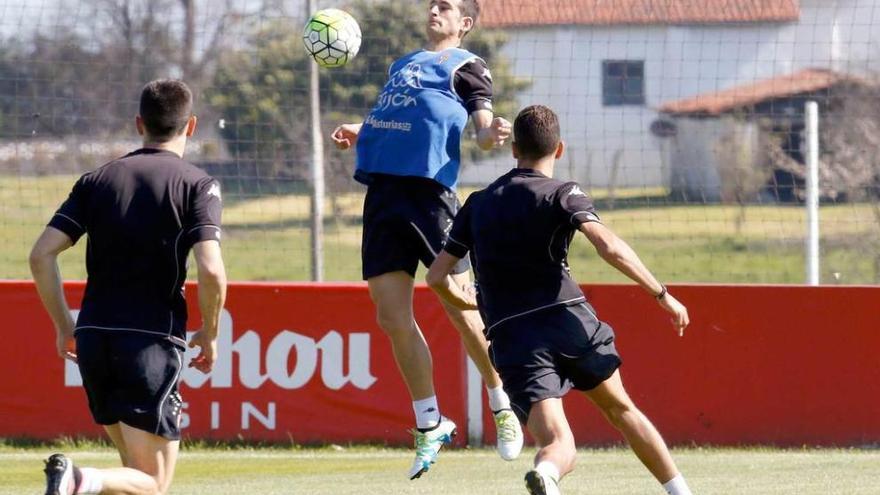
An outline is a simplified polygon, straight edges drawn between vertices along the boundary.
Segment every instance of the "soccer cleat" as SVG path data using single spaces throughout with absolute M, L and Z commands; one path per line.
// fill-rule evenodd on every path
M 72 460 L 60 453 L 51 455 L 45 462 L 44 472 L 46 477 L 46 488 L 45 495 L 73 495 L 76 490 L 76 475 Z
M 431 464 L 435 463 L 439 452 L 444 444 L 450 444 L 453 440 L 456 434 L 456 427 L 455 423 L 442 416 L 438 426 L 431 430 L 424 432 L 416 430 L 413 431 L 415 439 L 416 455 L 412 466 L 409 472 L 409 479 L 414 480 L 429 470 Z
M 497 445 L 498 452 L 502 459 L 509 461 L 516 459 L 519 455 L 523 446 L 523 435 L 520 423 L 514 412 L 510 409 L 503 409 L 494 413 L 494 419 L 496 427 Z
M 560 495 L 560 492 L 557 481 L 548 476 L 544 476 L 536 470 L 530 470 L 525 476 L 525 483 L 530 495 Z

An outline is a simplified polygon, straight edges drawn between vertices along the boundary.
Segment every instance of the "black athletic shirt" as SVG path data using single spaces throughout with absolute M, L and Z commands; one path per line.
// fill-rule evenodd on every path
M 453 81 L 453 86 L 457 95 L 461 98 L 468 113 L 469 114 L 481 109 L 492 110 L 493 84 L 490 71 L 485 63 L 482 59 L 477 58 L 463 66 L 456 71 Z
M 88 234 L 86 262 L 88 277 L 76 331 L 92 329 L 153 334 L 184 346 L 187 312 L 183 291 L 188 253 L 196 242 L 220 239 L 221 201 L 219 184 L 204 172 L 185 161 L 172 152 L 154 149 L 140 149 L 84 175 L 76 182 L 69 196 L 48 224 L 68 235 L 74 243 L 84 234 Z
M 571 277 L 567 261 L 569 245 L 580 224 L 599 220 L 591 201 L 575 182 L 564 182 L 549 178 L 534 170 L 517 168 L 502 176 L 485 189 L 471 194 L 456 216 L 444 249 L 458 258 L 470 254 L 478 286 L 478 301 L 489 332 L 505 321 L 548 307 L 577 304 L 585 300 L 583 293 Z

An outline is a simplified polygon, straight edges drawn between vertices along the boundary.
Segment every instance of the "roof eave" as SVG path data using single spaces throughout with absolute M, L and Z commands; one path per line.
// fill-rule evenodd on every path
M 648 21 L 640 22 L 575 22 L 561 23 L 528 21 L 518 22 L 508 22 L 493 24 L 482 23 L 482 29 L 509 29 L 539 27 L 639 27 L 646 26 L 669 27 L 707 27 L 730 26 L 745 26 L 775 24 L 788 24 L 798 22 L 799 18 L 792 18 L 766 19 L 745 21 L 713 20 L 701 21 L 663 22 Z

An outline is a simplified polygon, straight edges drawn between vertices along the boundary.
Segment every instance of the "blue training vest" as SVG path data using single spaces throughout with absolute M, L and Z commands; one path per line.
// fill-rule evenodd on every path
M 371 112 L 365 120 L 358 136 L 356 180 L 369 185 L 369 176 L 374 173 L 430 178 L 453 190 L 456 186 L 460 165 L 460 144 L 462 134 L 467 124 L 468 114 L 463 102 L 454 90 L 454 75 L 459 68 L 478 57 L 463 49 L 453 48 L 438 52 L 420 50 L 401 57 L 391 65 L 389 72 L 390 77 Z

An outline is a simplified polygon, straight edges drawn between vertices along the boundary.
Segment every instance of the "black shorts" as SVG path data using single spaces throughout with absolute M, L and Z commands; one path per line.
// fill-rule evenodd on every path
M 495 328 L 489 350 L 489 355 L 503 382 L 504 389 L 510 398 L 514 411 L 522 422 L 526 424 L 532 403 L 551 398 L 561 398 L 572 388 L 584 391 L 593 389 L 611 376 L 622 363 L 614 345 L 614 332 L 610 326 L 598 320 L 591 306 L 582 303 L 574 306 L 557 306 L 512 319 Z
M 160 338 L 134 332 L 90 330 L 79 330 L 76 335 L 78 362 L 92 415 L 96 423 L 103 425 L 111 425 L 119 422 L 173 441 L 180 439 L 180 428 L 181 398 L 178 389 L 178 381 L 182 368 L 182 351 L 173 344 Z
M 362 250 L 362 272 L 364 280 L 393 271 L 404 271 L 414 277 L 420 260 L 427 267 L 431 264 L 445 244 L 454 217 L 460 206 L 456 193 L 431 179 L 377 174 L 371 177 L 364 204 Z M 454 267 L 453 273 L 465 273 L 470 267 L 466 258 Z

